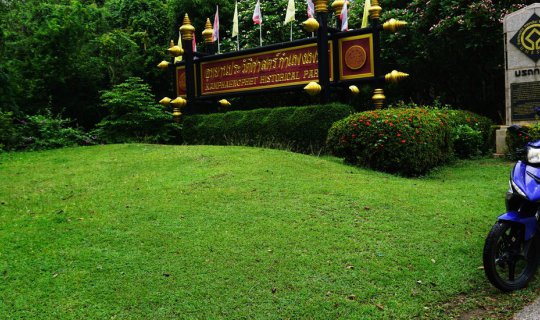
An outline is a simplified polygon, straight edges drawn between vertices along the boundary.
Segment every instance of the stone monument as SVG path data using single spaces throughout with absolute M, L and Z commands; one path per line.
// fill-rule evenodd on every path
M 506 125 L 497 131 L 497 153 L 501 154 L 505 152 L 506 146 L 505 139 L 507 126 L 514 124 L 521 124 L 530 123 L 537 120 L 535 108 L 540 107 L 540 3 L 536 3 L 506 16 L 503 23 L 505 50 L 505 67 Z

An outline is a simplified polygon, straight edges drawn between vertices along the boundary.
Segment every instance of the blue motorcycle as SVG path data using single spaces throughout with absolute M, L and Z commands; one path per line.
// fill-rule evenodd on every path
M 526 148 L 526 159 L 516 163 L 511 173 L 508 191 L 506 195 L 506 213 L 498 217 L 498 221 L 493 227 L 486 239 L 483 252 L 483 262 L 485 274 L 491 283 L 500 290 L 507 292 L 524 288 L 533 277 L 539 265 L 540 255 L 540 237 L 537 232 L 540 215 L 540 140 L 527 143 Z M 518 126 L 512 126 L 508 129 L 513 132 L 529 136 Z

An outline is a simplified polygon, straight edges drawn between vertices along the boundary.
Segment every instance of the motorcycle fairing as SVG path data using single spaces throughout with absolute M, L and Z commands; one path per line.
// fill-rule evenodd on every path
M 521 216 L 516 212 L 510 211 L 498 217 L 498 221 L 506 221 L 518 223 L 525 225 L 525 241 L 531 239 L 534 235 L 536 231 L 536 227 L 537 223 L 535 216 L 525 217 Z
M 526 194 L 528 200 L 532 202 L 540 201 L 540 168 L 538 168 L 527 165 L 521 161 L 518 161 L 514 167 L 511 178 L 514 183 Z

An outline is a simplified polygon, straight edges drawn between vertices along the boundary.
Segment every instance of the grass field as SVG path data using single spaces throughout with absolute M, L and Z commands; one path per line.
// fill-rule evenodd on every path
M 481 269 L 481 253 L 484 239 L 498 215 L 504 211 L 504 199 L 511 163 L 491 159 L 459 162 L 422 178 L 408 179 L 351 167 L 332 157 L 315 157 L 275 150 L 237 147 L 132 145 L 115 145 L 65 149 L 42 152 L 0 154 L 0 319 L 136 319 L 217 318 L 308 319 L 450 318 L 462 315 L 502 318 L 510 316 L 513 310 L 532 298 L 540 285 L 535 281 L 530 288 L 511 295 L 500 294 L 488 284 Z

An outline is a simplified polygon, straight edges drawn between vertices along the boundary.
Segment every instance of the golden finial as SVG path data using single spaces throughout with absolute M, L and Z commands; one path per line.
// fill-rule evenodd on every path
M 320 12 L 323 13 L 328 12 L 328 0 L 315 0 L 315 10 L 318 14 Z
M 172 39 L 170 42 L 170 46 L 167 50 L 168 53 L 174 57 L 177 57 L 181 56 L 184 52 L 184 51 L 180 46 L 176 45 L 174 45 L 174 41 Z
M 370 19 L 373 20 L 378 20 L 382 11 L 382 9 L 379 4 L 379 0 L 374 0 L 371 2 L 371 6 L 369 10 Z
M 220 100 L 217 102 L 223 107 L 230 107 L 231 105 L 231 104 L 228 100 L 224 99 Z
M 388 82 L 393 83 L 397 83 L 402 80 L 408 77 L 409 75 L 409 74 L 402 72 L 396 71 L 398 70 L 393 70 L 392 72 L 385 75 L 385 80 Z
M 175 122 L 179 122 L 180 120 L 180 116 L 181 118 L 182 113 L 181 113 L 179 108 L 174 108 L 172 114 L 175 120 Z
M 385 31 L 389 31 L 394 33 L 401 29 L 405 28 L 408 23 L 404 21 L 397 20 L 392 18 L 393 19 L 391 19 L 383 24 L 383 28 Z
M 202 35 L 204 38 L 205 43 L 213 43 L 214 41 L 213 37 L 214 31 L 212 27 L 212 25 L 209 18 L 208 17 L 206 22 L 205 29 L 204 31 L 203 29 Z
M 160 62 L 157 66 L 158 68 L 163 69 L 167 69 L 170 64 L 170 62 L 164 60 Z
M 309 82 L 304 88 L 304 89 L 308 94 L 312 96 L 316 95 L 321 92 L 322 88 L 318 83 L 314 82 Z
M 372 99 L 374 103 L 376 109 L 381 109 L 383 105 L 386 98 L 386 97 L 384 94 L 384 90 L 382 89 L 375 89 L 374 92 L 374 96 L 373 94 Z
M 171 101 L 170 104 L 171 105 L 175 108 L 181 108 L 185 106 L 186 106 L 187 102 L 188 101 L 181 97 L 177 97 L 177 98 Z
M 166 97 L 165 97 L 159 101 L 159 105 L 160 104 L 164 106 L 169 106 L 169 105 L 172 100 L 170 98 Z
M 180 27 L 180 31 L 182 35 L 182 39 L 185 40 L 192 40 L 193 38 L 193 33 L 195 32 L 195 28 L 191 25 L 191 22 L 187 13 L 186 13 L 183 21 L 183 25 Z
M 359 94 L 360 90 L 359 89 L 356 85 L 352 85 L 348 87 L 350 88 L 349 89 L 353 95 L 355 95 Z
M 313 18 L 310 18 L 303 22 L 302 21 L 302 25 L 305 31 L 306 30 L 308 32 L 314 32 L 319 28 L 319 24 L 317 20 Z
M 345 3 L 345 1 L 343 0 L 335 0 L 331 5 L 331 6 L 335 12 L 336 15 L 339 15 L 341 12 Z

